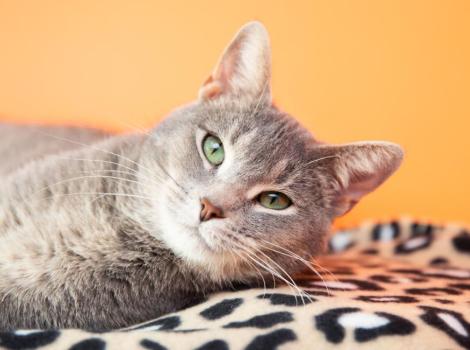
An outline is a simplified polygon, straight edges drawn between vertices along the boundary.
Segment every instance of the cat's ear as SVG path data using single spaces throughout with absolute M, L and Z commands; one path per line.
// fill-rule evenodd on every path
M 333 192 L 330 197 L 331 201 L 330 206 L 332 210 L 332 216 L 340 216 L 346 214 L 365 195 L 374 190 L 388 178 L 400 165 L 403 158 L 403 150 L 399 145 L 387 142 L 358 142 L 338 146 L 330 145 L 325 145 L 318 147 L 321 151 L 322 155 L 311 162 L 313 166 L 320 166 L 325 167 L 327 174 L 333 185 Z
M 211 76 L 207 79 L 200 89 L 199 94 L 199 98 L 203 100 L 215 99 L 222 96 L 230 95 L 234 98 L 247 99 L 254 101 L 264 100 L 264 102 L 271 102 L 270 86 L 271 66 L 271 51 L 270 47 L 269 36 L 264 26 L 258 22 L 249 22 L 240 29 L 223 53 Z

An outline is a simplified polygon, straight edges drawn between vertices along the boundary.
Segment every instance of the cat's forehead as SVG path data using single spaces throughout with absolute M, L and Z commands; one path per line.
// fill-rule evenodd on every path
M 294 118 L 272 106 L 262 106 L 255 104 L 245 106 L 241 106 L 233 103 L 216 104 L 212 103 L 204 107 L 198 112 L 203 115 L 199 118 L 202 125 L 224 137 L 233 144 L 245 145 L 249 140 L 265 143 L 269 145 L 283 144 L 286 149 L 293 147 L 299 148 L 314 141 L 311 134 L 297 122 Z
M 287 181 L 289 176 L 293 176 L 302 169 L 301 165 L 309 160 L 309 147 L 314 141 L 313 136 L 294 119 L 288 115 L 272 107 L 232 108 L 217 107 L 208 108 L 201 121 L 201 125 L 209 131 L 215 133 L 221 138 L 228 153 L 233 152 L 233 166 L 241 169 L 236 175 L 249 177 L 253 179 L 267 177 L 278 182 Z

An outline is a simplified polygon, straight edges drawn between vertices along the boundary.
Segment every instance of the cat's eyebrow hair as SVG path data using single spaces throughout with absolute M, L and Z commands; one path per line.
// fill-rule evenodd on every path
M 233 130 L 230 134 L 230 140 L 231 144 L 235 144 L 241 136 L 256 128 L 255 126 L 251 125 L 251 129 L 249 126 L 242 124 L 244 123 L 239 123 L 239 125 L 233 126 L 232 129 Z
M 291 179 L 295 179 L 297 174 L 296 171 L 296 167 L 288 162 L 287 161 L 280 172 L 279 170 L 279 175 L 277 176 L 276 177 L 274 181 L 278 184 L 283 184 L 288 183 Z
M 196 127 L 200 129 L 205 131 L 208 134 L 215 135 L 213 136 L 218 136 L 218 134 L 216 132 L 212 131 L 204 125 L 200 124 L 197 124 Z

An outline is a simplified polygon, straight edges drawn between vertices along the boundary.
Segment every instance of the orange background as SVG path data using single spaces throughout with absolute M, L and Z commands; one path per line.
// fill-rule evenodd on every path
M 89 0 L 73 1 L 51 0 L 0 0 L 0 120 L 80 124 L 123 130 L 135 126 L 150 126 L 158 121 L 173 108 L 195 98 L 199 85 L 208 75 L 222 50 L 238 28 L 248 20 L 258 19 L 265 23 L 271 35 L 273 48 L 273 92 L 276 103 L 297 117 L 322 140 L 341 142 L 368 139 L 388 139 L 402 144 L 408 152 L 403 166 L 394 177 L 341 220 L 340 224 L 350 224 L 367 217 L 385 218 L 402 214 L 439 220 L 458 220 L 470 222 L 469 200 L 470 142 L 470 1 L 393 0 L 387 1 L 258 1 L 248 0 L 226 1 L 147 1 Z

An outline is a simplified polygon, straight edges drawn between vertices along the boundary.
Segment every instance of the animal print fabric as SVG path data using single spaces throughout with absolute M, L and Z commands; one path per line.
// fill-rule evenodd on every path
M 214 350 L 243 349 L 249 350 L 276 349 L 470 349 L 470 231 L 462 225 L 436 225 L 403 219 L 384 223 L 365 223 L 357 228 L 337 231 L 329 241 L 330 253 L 314 261 L 318 274 L 307 272 L 295 276 L 296 284 L 307 293 L 308 297 L 299 298 L 292 288 L 280 285 L 269 289 L 248 289 L 212 295 L 203 303 L 124 330 L 105 333 L 89 333 L 78 330 L 17 331 L 0 333 L 0 346 L 4 349 L 65 349 L 76 350 L 147 349 L 151 350 L 180 349 Z

